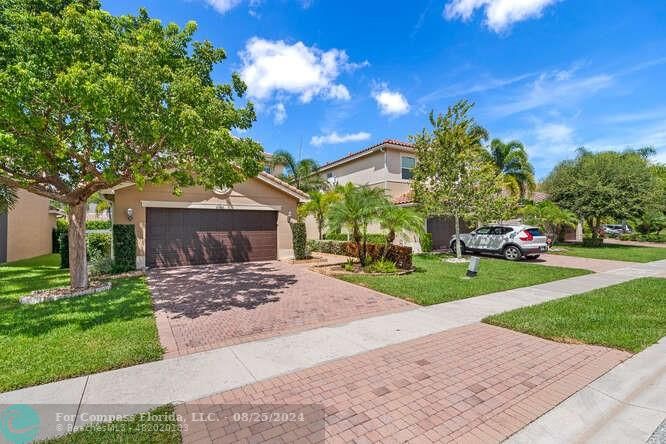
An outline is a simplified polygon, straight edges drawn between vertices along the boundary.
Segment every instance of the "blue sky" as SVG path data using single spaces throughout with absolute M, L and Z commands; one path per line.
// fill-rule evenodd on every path
M 196 39 L 207 39 L 226 50 L 229 58 L 214 70 L 217 81 L 228 81 L 233 70 L 241 73 L 248 83 L 250 99 L 257 105 L 258 121 L 247 134 L 262 143 L 267 152 L 283 149 L 323 163 L 387 138 L 404 140 L 426 127 L 429 110 L 441 111 L 462 97 L 477 103 L 472 114 L 494 137 L 520 140 L 527 146 L 539 178 L 543 178 L 559 160 L 570 157 L 579 145 L 595 150 L 653 145 L 658 151 L 657 160 L 666 160 L 666 2 L 651 0 L 458 0 L 364 1 L 348 2 L 316 0 L 103 0 L 103 7 L 115 14 L 132 13 L 145 6 L 153 17 L 183 25 L 190 19 L 200 24 Z

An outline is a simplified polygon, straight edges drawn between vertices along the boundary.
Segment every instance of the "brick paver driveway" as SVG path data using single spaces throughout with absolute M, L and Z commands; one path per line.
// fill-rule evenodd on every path
M 189 423 L 183 435 L 184 442 L 247 442 L 264 442 L 321 442 L 325 434 L 326 442 L 500 442 L 526 425 L 628 357 L 628 353 L 603 347 L 558 343 L 484 324 L 466 326 L 302 370 L 222 393 L 196 402 L 178 406 L 179 413 L 196 412 L 213 413 L 213 421 Z M 295 406 L 306 411 L 305 422 L 289 421 L 264 422 L 233 416 L 237 412 L 281 412 Z
M 222 346 L 264 338 L 294 331 L 417 307 L 408 302 L 313 272 L 305 267 L 275 261 L 237 264 L 227 264 L 150 270 L 148 274 L 148 281 L 154 300 L 159 337 L 168 357 L 192 353 Z

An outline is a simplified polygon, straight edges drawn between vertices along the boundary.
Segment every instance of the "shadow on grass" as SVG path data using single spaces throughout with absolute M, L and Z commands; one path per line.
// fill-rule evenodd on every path
M 153 313 L 150 299 L 147 294 L 148 290 L 142 278 L 116 280 L 111 291 L 93 295 L 88 295 L 62 300 L 31 305 L 14 304 L 3 307 L 0 313 L 0 336 L 10 337 L 25 336 L 36 337 L 46 335 L 53 330 L 66 326 L 73 327 L 78 330 L 86 330 L 106 324 L 151 317 Z

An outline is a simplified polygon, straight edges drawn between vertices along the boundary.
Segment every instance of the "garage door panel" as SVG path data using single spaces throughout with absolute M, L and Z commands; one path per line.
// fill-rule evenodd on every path
M 277 259 L 277 213 L 273 211 L 219 210 L 192 209 L 148 208 L 147 213 L 147 241 L 146 262 L 148 266 L 154 267 L 268 260 Z

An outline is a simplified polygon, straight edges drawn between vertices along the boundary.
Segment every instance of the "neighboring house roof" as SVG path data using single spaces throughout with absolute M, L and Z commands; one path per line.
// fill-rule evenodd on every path
M 339 159 L 327 163 L 321 166 L 318 170 L 318 172 L 324 171 L 331 168 L 357 159 L 383 149 L 388 145 L 389 146 L 406 151 L 413 151 L 414 145 L 410 143 L 387 138 L 386 140 L 353 153 L 351 153 Z
M 401 205 L 410 204 L 415 202 L 414 197 L 412 191 L 405 193 L 393 198 L 393 203 L 397 205 Z
M 296 198 L 301 202 L 309 201 L 309 196 L 304 192 L 282 180 L 266 172 L 261 172 L 255 177 L 259 180 Z M 132 182 L 124 182 L 111 188 L 102 190 L 100 192 L 105 195 L 111 195 L 115 194 L 115 191 L 134 185 Z
M 536 192 L 533 192 L 531 197 L 534 202 L 536 203 L 544 201 L 549 199 L 550 195 L 547 193 L 535 191 Z

